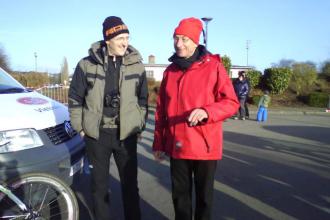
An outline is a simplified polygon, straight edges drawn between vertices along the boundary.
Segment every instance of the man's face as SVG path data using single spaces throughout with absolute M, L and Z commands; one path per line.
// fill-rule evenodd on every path
M 192 56 L 197 46 L 191 39 L 183 35 L 175 35 L 174 38 L 174 46 L 176 53 L 177 56 L 185 58 L 188 58 Z
M 127 33 L 122 33 L 111 39 L 107 41 L 106 40 L 107 47 L 108 45 L 108 50 L 110 55 L 119 56 L 123 56 L 125 53 L 127 49 L 129 42 L 129 34 Z

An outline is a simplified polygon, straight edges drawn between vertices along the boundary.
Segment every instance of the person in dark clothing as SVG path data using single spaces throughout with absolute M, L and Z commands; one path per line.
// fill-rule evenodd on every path
M 120 178 L 125 219 L 130 220 L 137 220 L 141 219 L 139 200 L 140 201 L 137 178 L 137 140 L 145 125 L 147 114 L 147 104 L 148 94 L 146 74 L 141 56 L 137 50 L 129 44 L 129 30 L 120 17 L 110 16 L 103 21 L 103 34 L 104 40 L 94 43 L 90 49 L 88 56 L 79 61 L 74 73 L 69 90 L 69 109 L 72 126 L 85 139 L 88 160 L 90 164 L 91 174 L 91 188 L 93 199 L 93 210 L 97 220 L 110 220 L 109 205 L 109 174 L 110 159 L 113 154 Z
M 249 96 L 251 89 L 250 82 L 247 76 L 247 75 L 246 71 L 239 71 L 239 75 L 242 75 L 246 81 L 247 81 L 248 85 L 249 88 L 248 93 L 246 97 L 246 100 L 244 105 L 245 111 L 245 117 L 248 119 L 250 115 L 249 114 L 248 102 Z
M 234 118 L 234 119 L 238 119 L 245 120 L 246 118 L 246 111 L 245 106 L 247 97 L 249 90 L 248 82 L 247 81 L 244 77 L 243 75 L 239 75 L 238 80 L 237 78 L 234 82 L 234 87 L 236 95 L 240 103 L 240 107 L 239 110 Z

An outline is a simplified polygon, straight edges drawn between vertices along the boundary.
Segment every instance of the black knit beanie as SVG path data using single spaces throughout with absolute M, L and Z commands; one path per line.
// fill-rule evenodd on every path
M 103 36 L 105 41 L 107 41 L 111 39 L 120 34 L 125 33 L 129 33 L 127 26 L 125 25 L 121 19 L 121 18 L 114 16 L 110 16 L 105 19 L 103 23 Z

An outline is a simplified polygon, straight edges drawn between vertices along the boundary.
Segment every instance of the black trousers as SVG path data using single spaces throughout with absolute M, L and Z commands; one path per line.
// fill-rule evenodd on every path
M 240 107 L 238 112 L 238 116 L 242 118 L 245 117 L 246 117 L 246 111 L 245 107 L 246 101 L 246 97 L 239 97 L 239 99 Z
M 139 202 L 139 193 L 137 179 L 137 136 L 135 135 L 129 137 L 123 141 L 119 141 L 119 135 L 117 129 L 109 129 L 105 130 L 101 130 L 99 140 L 96 140 L 85 136 L 85 140 L 87 148 L 87 155 L 91 166 L 92 164 L 91 173 L 91 184 L 94 209 L 94 213 L 97 220 L 110 220 L 109 205 L 109 177 L 110 159 L 113 154 L 120 178 L 124 210 L 125 220 L 137 220 L 141 219 L 141 216 Z
M 174 207 L 176 220 L 192 220 L 193 215 L 192 200 L 192 188 L 194 183 L 195 187 L 196 199 L 194 220 L 207 220 L 211 219 L 214 186 L 214 177 L 217 164 L 217 160 L 191 160 L 175 159 L 171 158 L 170 164 L 172 184 L 172 196 Z
M 245 113 L 246 117 L 249 118 L 249 112 L 248 105 L 248 101 L 249 97 L 246 97 L 245 104 L 244 103 Z

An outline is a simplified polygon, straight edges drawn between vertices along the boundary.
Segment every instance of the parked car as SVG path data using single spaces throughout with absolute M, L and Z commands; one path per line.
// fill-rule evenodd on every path
M 23 86 L 0 67 L 0 169 L 0 182 L 15 178 L 27 173 L 36 172 L 50 173 L 57 176 L 71 184 L 72 178 L 75 173 L 81 169 L 83 165 L 84 151 L 85 146 L 83 141 L 77 133 L 71 126 L 69 118 L 69 114 L 66 106 L 39 93 L 27 89 Z

